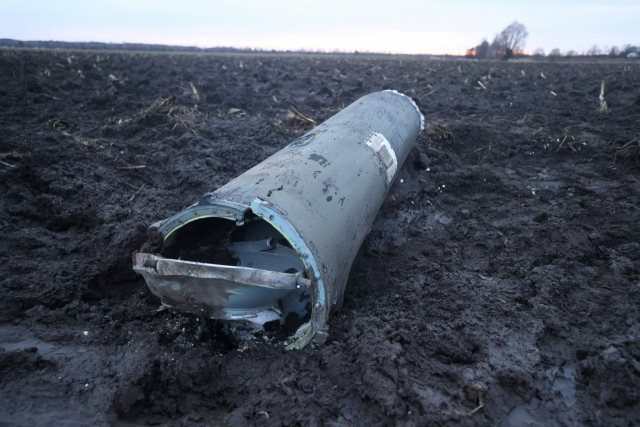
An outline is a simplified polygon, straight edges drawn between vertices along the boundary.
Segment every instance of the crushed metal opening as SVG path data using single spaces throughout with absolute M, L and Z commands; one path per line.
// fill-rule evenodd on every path
M 301 260 L 284 236 L 270 224 L 261 218 L 254 215 L 250 216 L 240 223 L 223 218 L 212 217 L 199 219 L 188 223 L 170 234 L 165 240 L 160 254 L 166 258 L 212 264 L 246 267 L 292 274 L 304 271 L 304 266 Z
M 143 274 L 155 293 L 159 295 L 166 306 L 201 316 L 230 321 L 242 330 L 251 329 L 262 330 L 283 341 L 295 333 L 300 326 L 310 321 L 312 310 L 312 292 L 302 259 L 283 234 L 268 222 L 248 209 L 241 220 L 211 216 L 197 217 L 168 232 L 158 254 L 136 254 L 136 270 Z

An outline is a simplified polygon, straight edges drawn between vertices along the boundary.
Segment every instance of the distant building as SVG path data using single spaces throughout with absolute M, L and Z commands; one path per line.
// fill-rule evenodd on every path
M 636 53 L 634 52 L 630 52 L 632 53 L 627 54 L 627 58 L 637 58 L 640 56 Z

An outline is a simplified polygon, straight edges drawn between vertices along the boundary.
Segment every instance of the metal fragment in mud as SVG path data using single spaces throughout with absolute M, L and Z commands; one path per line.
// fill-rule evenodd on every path
M 135 253 L 134 270 L 143 275 L 152 292 L 160 297 L 164 305 L 179 311 L 212 318 L 248 322 L 258 327 L 272 321 L 284 322 L 289 316 L 297 316 L 302 324 L 287 341 L 289 349 L 301 348 L 310 343 L 322 344 L 328 336 L 327 320 L 331 312 L 340 309 L 349 272 L 354 259 L 373 221 L 397 174 L 423 127 L 423 116 L 411 99 L 394 91 L 383 91 L 364 96 L 305 135 L 214 192 L 205 194 L 199 201 L 176 215 L 152 225 L 149 230 L 162 240 L 156 253 Z

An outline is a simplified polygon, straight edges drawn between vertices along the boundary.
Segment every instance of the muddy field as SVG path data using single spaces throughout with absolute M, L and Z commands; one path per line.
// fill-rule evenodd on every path
M 319 57 L 236 56 L 0 50 L 0 425 L 263 425 L 267 426 L 436 425 L 637 425 L 640 421 L 640 158 L 640 63 L 626 61 L 591 63 L 521 63 Z M 413 97 L 428 123 L 396 180 L 352 268 L 342 311 L 330 319 L 330 339 L 322 347 L 286 352 L 278 342 L 237 342 L 216 322 L 159 310 L 160 302 L 132 270 L 131 255 L 146 242 L 146 226 L 175 213 L 272 154 L 310 128 L 286 116 L 290 106 L 320 123 L 364 94 L 391 88 Z M 598 112 L 602 79 L 607 109 Z

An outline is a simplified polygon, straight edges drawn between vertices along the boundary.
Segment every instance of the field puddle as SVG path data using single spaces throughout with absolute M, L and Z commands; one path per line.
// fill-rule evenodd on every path
M 40 340 L 34 339 L 23 339 L 25 340 L 10 342 L 0 342 L 0 348 L 4 349 L 5 351 L 22 350 L 35 347 L 38 348 L 39 352 L 43 353 L 58 348 L 54 345 Z
M 576 367 L 570 364 L 566 364 L 563 366 L 552 366 L 547 369 L 545 373 L 552 383 L 552 388 L 554 392 L 560 392 L 563 397 L 564 402 L 570 407 L 575 405 L 576 401 L 576 388 L 577 384 L 575 379 L 576 375 Z
M 511 427 L 542 427 L 548 425 L 548 421 L 543 417 L 536 414 L 536 411 L 539 405 L 540 401 L 534 398 L 530 403 L 515 407 L 509 414 L 509 423 Z
M 560 393 L 564 402 L 569 407 L 576 405 L 576 393 L 577 387 L 581 385 L 576 382 L 576 366 L 572 364 L 566 364 L 563 366 L 547 366 L 545 373 L 552 385 L 553 392 Z M 529 403 L 517 406 L 509 413 L 509 424 L 513 427 L 532 427 L 549 425 L 549 421 L 538 413 L 538 409 L 540 402 L 538 399 L 534 399 Z
M 88 348 L 75 345 L 71 346 L 67 346 L 56 344 L 52 344 L 38 339 L 30 338 L 24 338 L 26 339 L 4 342 L 0 342 L 0 349 L 7 351 L 25 350 L 31 348 L 37 348 L 39 354 L 53 354 L 62 355 L 83 353 L 89 350 Z

